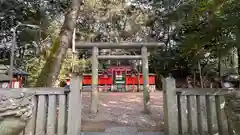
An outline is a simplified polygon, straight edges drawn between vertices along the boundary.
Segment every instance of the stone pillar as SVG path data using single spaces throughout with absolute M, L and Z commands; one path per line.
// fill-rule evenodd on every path
M 74 73 L 71 78 L 70 86 L 69 101 L 68 100 L 69 106 L 68 113 L 68 117 L 67 126 L 68 124 L 67 130 L 67 135 L 77 135 L 81 134 L 81 114 L 82 102 L 81 104 L 82 98 L 81 94 L 82 86 L 82 77 L 75 73 Z
M 225 100 L 225 104 L 224 109 L 228 124 L 228 131 L 230 135 L 239 135 L 240 133 L 240 127 L 239 129 L 240 123 L 240 93 L 238 86 L 239 80 L 239 75 L 237 74 L 231 74 L 222 77 L 221 82 L 222 87 L 226 89 L 235 90 L 235 92 L 227 94 L 224 96 Z M 238 88 L 238 89 L 234 89 L 237 88 Z
M 225 112 L 228 122 L 229 126 L 228 124 L 229 132 L 230 134 L 239 135 L 240 133 L 240 108 L 239 110 L 240 104 L 240 93 L 238 90 L 236 93 L 227 95 L 225 97 L 225 102 L 226 102 L 224 110 L 225 110 Z
M 141 49 L 142 59 L 142 66 L 143 82 L 143 93 L 144 107 L 144 111 L 145 113 L 149 113 L 150 111 L 149 100 L 150 102 L 149 89 L 149 82 L 148 78 L 149 74 L 148 67 L 148 56 L 147 47 L 143 46 Z
M 91 112 L 93 113 L 97 113 L 98 111 L 98 57 L 97 59 L 98 53 L 98 49 L 97 47 L 93 47 L 92 52 L 92 85 L 91 100 L 92 100 L 91 103 Z
M 169 78 L 162 78 L 163 90 L 164 109 L 164 131 L 165 135 L 178 135 L 178 116 L 177 112 L 178 112 L 176 96 L 176 84 L 175 80 L 171 77 L 167 77 Z M 184 126 L 183 128 L 187 127 L 184 125 L 183 125 Z

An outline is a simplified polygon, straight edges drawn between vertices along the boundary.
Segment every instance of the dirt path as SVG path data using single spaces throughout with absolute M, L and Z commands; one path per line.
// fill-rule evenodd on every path
M 106 127 L 119 126 L 132 126 L 136 127 L 141 131 L 159 131 L 163 129 L 163 101 L 161 92 L 156 92 L 150 93 L 151 99 L 150 103 L 151 105 L 151 109 L 152 113 L 148 115 L 142 114 L 143 108 L 142 97 L 143 97 L 142 93 L 100 93 L 100 101 L 99 112 L 97 116 L 93 116 L 89 113 L 90 101 L 90 92 L 83 92 L 83 104 L 84 104 L 82 112 L 82 131 L 104 131 Z

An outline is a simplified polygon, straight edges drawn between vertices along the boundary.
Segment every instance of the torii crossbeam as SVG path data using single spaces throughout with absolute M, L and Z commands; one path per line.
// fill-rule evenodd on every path
M 119 43 L 103 42 L 95 42 L 89 43 L 76 41 L 75 44 L 75 48 L 73 49 L 92 49 L 92 96 L 98 96 L 98 60 L 100 59 L 111 60 L 124 59 L 128 60 L 133 59 L 131 60 L 137 59 L 141 59 L 142 61 L 143 80 L 144 98 L 144 110 L 149 110 L 148 106 L 149 86 L 148 73 L 149 75 L 148 60 L 148 48 L 156 48 L 163 47 L 166 45 L 162 42 L 123 42 Z M 141 55 L 99 55 L 99 49 L 139 49 L 141 48 Z M 97 110 L 98 107 L 96 103 L 97 101 L 93 101 L 93 99 L 92 100 L 91 112 L 95 113 L 99 110 Z M 98 100 L 99 99 L 94 99 L 94 100 Z

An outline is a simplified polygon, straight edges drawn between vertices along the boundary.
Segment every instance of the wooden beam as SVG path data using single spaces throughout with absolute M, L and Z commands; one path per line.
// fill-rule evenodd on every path
M 98 56 L 98 59 L 109 60 L 138 60 L 142 59 L 142 56 L 140 55 L 102 55 Z
M 76 41 L 75 48 L 78 49 L 90 49 L 94 47 L 98 47 L 100 49 L 125 49 L 140 48 L 144 46 L 148 48 L 163 47 L 164 47 L 165 44 L 162 42 L 126 42 L 118 43 L 102 42 L 82 42 Z

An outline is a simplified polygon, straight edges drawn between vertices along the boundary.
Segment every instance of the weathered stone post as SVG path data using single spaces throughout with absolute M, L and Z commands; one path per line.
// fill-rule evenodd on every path
M 82 91 L 82 77 L 78 71 L 77 73 L 77 69 L 76 69 L 74 74 L 72 75 L 70 85 L 69 101 L 68 116 L 68 126 L 67 135 L 80 135 L 81 131 L 81 117 L 82 101 L 81 103 L 82 94 L 81 89 Z
M 148 77 L 149 73 L 148 69 L 149 71 L 148 66 L 148 55 L 147 48 L 148 47 L 144 46 L 141 48 L 142 58 L 142 64 L 143 80 L 143 94 L 144 98 L 143 96 L 144 100 L 144 112 L 146 113 L 150 113 L 150 106 L 149 101 L 150 103 L 149 88 L 149 82 Z
M 98 47 L 94 46 L 92 50 L 92 84 L 91 101 L 92 99 L 91 106 L 91 112 L 93 113 L 97 113 L 98 111 L 98 57 L 97 59 L 98 53 Z
M 239 89 L 232 93 L 230 93 L 224 96 L 225 98 L 225 103 L 226 103 L 224 107 L 225 114 L 227 118 L 228 124 L 228 131 L 230 135 L 239 135 L 240 133 L 240 97 L 240 93 Z M 237 74 L 231 74 L 222 77 L 222 83 L 221 83 L 223 88 L 233 89 L 238 88 L 239 84 L 239 75 Z
M 33 93 L 28 93 L 22 92 L 18 90 L 2 89 L 0 89 L 0 135 L 19 135 L 24 129 L 27 125 L 28 122 L 32 116 L 33 108 L 34 105 L 33 104 L 32 99 L 34 95 Z
M 175 81 L 174 78 L 169 77 L 167 78 L 162 78 L 163 90 L 164 96 L 163 94 L 164 106 L 164 129 L 165 135 L 178 135 L 178 125 L 177 120 L 178 122 L 178 117 L 177 112 L 178 112 L 177 108 L 176 91 Z
M 228 122 L 229 133 L 232 135 L 240 135 L 240 127 L 239 129 L 240 125 L 240 91 L 237 91 L 232 94 L 226 95 L 225 98 L 225 102 L 226 102 L 224 110 L 225 110 L 225 112 Z

